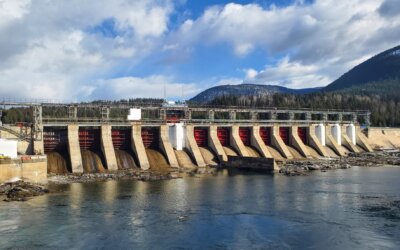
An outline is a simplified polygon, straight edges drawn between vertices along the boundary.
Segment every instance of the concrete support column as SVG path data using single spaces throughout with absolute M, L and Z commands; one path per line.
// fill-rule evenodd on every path
M 353 124 L 349 124 L 351 125 L 343 126 L 342 129 L 342 145 L 346 146 L 349 149 L 353 152 L 359 153 L 359 149 L 355 146 L 356 144 L 355 132 L 355 128 Z M 349 130 L 351 135 L 349 138 L 348 129 Z M 355 138 L 352 138 L 353 137 Z
M 73 173 L 83 173 L 83 168 L 82 159 L 79 140 L 79 129 L 78 125 L 74 124 L 70 124 L 69 126 L 68 124 L 68 147 L 72 170 Z
M 217 126 L 215 125 L 211 125 L 209 128 L 209 141 L 208 139 L 209 146 L 213 151 L 217 153 L 218 157 L 221 158 L 222 161 L 227 161 L 228 159 L 226 154 L 217 135 Z
M 112 129 L 110 125 L 102 125 L 101 128 L 101 148 L 106 160 L 107 168 L 109 171 L 113 171 L 118 170 L 118 166 L 116 157 L 113 144 L 112 141 L 111 129 Z
M 306 112 L 305 115 L 305 120 L 310 121 L 312 118 L 312 114 L 310 112 Z
M 131 142 L 133 152 L 134 152 L 139 162 L 141 169 L 146 170 L 150 168 L 150 165 L 147 156 L 146 152 L 141 135 L 141 125 L 139 124 L 132 124 L 132 144 Z
M 323 125 L 321 124 L 317 125 L 310 125 L 309 128 L 308 140 L 311 146 L 315 149 L 316 149 L 319 154 L 325 157 L 328 157 L 328 155 L 324 147 L 325 145 L 325 129 Z M 316 134 L 316 131 L 320 132 L 319 133 L 319 135 Z M 321 136 L 323 135 L 322 139 L 318 137 Z M 321 141 L 323 141 L 324 145 L 323 145 Z
M 231 111 L 230 110 L 229 115 L 230 120 L 233 120 L 231 121 L 236 120 L 236 111 Z
M 325 146 L 326 145 L 325 134 L 325 127 L 322 123 L 315 126 L 315 134 L 321 145 L 321 146 Z
M 322 121 L 326 122 L 328 119 L 328 114 L 327 113 L 323 113 L 322 116 Z
M 206 164 L 198 146 L 195 140 L 194 135 L 194 129 L 193 125 L 186 125 L 186 145 L 189 150 L 191 153 L 198 167 L 206 167 Z
M 168 126 L 166 125 L 161 125 L 160 128 L 160 148 L 166 156 L 168 161 L 168 162 L 172 168 L 179 168 L 179 166 L 175 153 L 171 144 L 169 140 Z
M 177 150 L 183 150 L 183 149 L 185 146 L 186 139 L 185 137 L 186 135 L 184 131 L 183 123 L 177 123 L 169 127 L 169 142 L 173 145 L 171 146 Z
M 262 157 L 269 158 L 273 158 L 273 157 L 266 146 L 260 135 L 260 126 L 258 125 L 254 125 L 252 128 L 251 141 L 251 145 L 257 149 L 261 154 Z
M 341 144 L 341 128 L 339 124 L 334 124 L 332 125 L 331 126 L 331 130 L 332 136 L 335 140 L 338 145 L 341 146 L 342 142 Z
M 354 124 L 349 124 L 346 128 L 346 133 L 350 140 L 353 145 L 356 145 L 356 130 Z
M 275 112 L 271 112 L 270 115 L 272 121 L 278 120 L 277 119 L 277 113 Z
M 185 111 L 185 119 L 190 120 L 192 119 L 192 110 L 189 109 Z
M 231 128 L 231 133 L 230 137 L 231 145 L 238 153 L 239 151 L 239 155 L 245 157 L 250 157 L 250 156 L 248 152 L 239 135 L 239 126 L 237 125 L 233 125 Z
M 332 127 L 331 125 L 327 125 L 326 131 L 326 135 L 325 140 L 326 138 L 326 144 L 332 148 L 339 156 L 344 156 L 345 154 L 345 153 L 338 143 L 337 141 L 332 134 Z
M 289 120 L 292 121 L 294 120 L 295 114 L 293 112 L 289 112 L 288 114 L 289 116 Z
M 252 112 L 251 113 L 251 120 L 254 121 L 258 120 L 258 113 L 254 111 Z
M 44 154 L 44 149 L 43 132 L 43 126 L 41 125 L 39 125 L 39 130 L 41 130 L 37 132 L 42 134 L 36 138 L 35 137 L 35 136 L 32 137 L 33 147 L 33 154 L 37 155 L 41 155 Z
M 373 152 L 373 150 L 369 143 L 367 138 L 362 132 L 360 127 L 358 126 L 355 127 L 356 133 L 356 143 L 362 147 L 362 148 L 368 152 Z
M 342 113 L 338 113 L 337 117 L 338 115 L 338 121 L 341 122 L 343 121 L 343 114 Z
M 293 157 L 286 145 L 280 136 L 279 131 L 279 126 L 275 125 L 274 125 L 271 130 L 272 132 L 271 138 L 272 146 L 276 147 L 285 158 L 289 159 L 293 159 Z
M 308 158 L 312 158 L 311 154 L 310 154 L 308 149 L 306 147 L 303 142 L 298 135 L 298 126 L 292 126 L 290 129 L 290 144 L 296 148 L 304 157 Z
M 209 110 L 208 116 L 209 114 L 209 120 L 214 121 L 215 114 L 214 110 Z

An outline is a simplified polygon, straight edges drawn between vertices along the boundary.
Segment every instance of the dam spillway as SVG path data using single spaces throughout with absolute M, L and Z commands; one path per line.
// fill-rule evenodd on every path
M 228 160 L 228 156 L 264 158 L 272 158 L 277 161 L 344 156 L 349 152 L 372 151 L 367 138 L 362 132 L 357 119 L 360 115 L 368 118 L 369 112 L 309 110 L 289 110 L 274 108 L 262 108 L 258 109 L 231 107 L 208 107 L 180 105 L 117 105 L 100 103 L 72 104 L 32 103 L 34 104 L 23 104 L 33 108 L 33 121 L 30 147 L 33 154 L 46 154 L 48 158 L 48 172 L 62 174 L 104 172 L 125 169 L 137 169 L 163 171 L 175 168 L 203 167 L 209 165 L 216 165 Z M 62 106 L 66 111 L 63 117 L 49 113 L 43 114 L 43 109 L 55 109 Z M 82 109 L 98 110 L 89 117 L 82 117 Z M 111 116 L 116 109 L 123 116 Z

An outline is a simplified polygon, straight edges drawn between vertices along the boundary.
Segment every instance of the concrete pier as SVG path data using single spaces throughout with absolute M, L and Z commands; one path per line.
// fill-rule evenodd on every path
M 263 141 L 260 135 L 260 126 L 258 125 L 256 125 L 252 127 L 251 139 L 251 143 L 253 147 L 254 147 L 260 152 L 262 157 L 269 158 L 273 158 L 271 154 Z
M 150 166 L 145 149 L 141 135 L 141 125 L 139 124 L 132 124 L 132 144 L 131 142 L 133 152 L 134 152 L 139 162 L 141 169 L 146 170 L 150 168 Z
M 72 170 L 73 173 L 83 173 L 83 168 L 82 159 L 79 140 L 79 129 L 78 125 L 74 124 L 69 124 L 67 130 L 68 128 L 68 147 Z
M 373 152 L 373 150 L 368 142 L 368 140 L 366 136 L 361 132 L 361 128 L 358 126 L 355 127 L 356 133 L 356 139 L 357 145 L 361 146 L 362 148 L 368 152 Z
M 38 137 L 40 138 L 33 139 L 33 153 L 36 155 L 40 155 L 44 154 L 44 149 L 43 132 L 43 126 L 40 126 L 40 130 L 42 131 L 40 136 Z
M 221 157 L 222 161 L 227 161 L 228 159 L 228 158 L 225 152 L 217 135 L 217 126 L 215 125 L 211 125 L 209 128 L 209 141 L 208 139 L 209 147 L 215 152 L 216 152 L 219 157 Z
M 272 133 L 271 138 L 272 146 L 276 147 L 285 158 L 289 159 L 293 159 L 293 157 L 286 145 L 283 141 L 279 134 L 279 126 L 275 125 L 274 125 L 271 130 Z
M 301 139 L 300 138 L 298 134 L 298 126 L 294 126 L 296 125 L 290 127 L 290 144 L 296 148 L 304 157 L 308 158 L 312 158 L 312 157 L 308 150 Z
M 325 132 L 326 138 L 325 136 L 326 141 L 326 145 L 331 147 L 335 152 L 336 153 L 340 156 L 344 156 L 345 154 L 345 153 L 336 140 L 333 136 L 332 134 L 332 130 L 330 125 L 327 125 Z
M 191 153 L 198 167 L 206 167 L 206 163 L 205 162 L 198 146 L 195 140 L 194 135 L 194 129 L 193 125 L 187 125 L 186 128 L 186 146 Z
M 354 140 L 349 137 L 347 131 L 348 133 L 348 126 L 342 126 L 341 136 L 342 144 L 343 145 L 348 148 L 351 152 L 359 153 L 359 149 L 356 147 L 355 134 L 355 130 L 354 133 Z M 354 129 L 354 124 L 353 127 Z M 352 135 L 351 137 L 353 137 Z
M 169 140 L 168 127 L 167 125 L 161 125 L 160 128 L 160 148 L 166 156 L 169 164 L 172 168 L 179 168 L 179 166 L 175 153 L 171 144 Z
M 101 128 L 101 148 L 106 161 L 108 171 L 114 171 L 118 170 L 118 166 L 116 157 L 112 140 L 111 130 L 111 126 L 109 125 L 102 125 Z
M 314 148 L 321 156 L 328 157 L 328 155 L 325 149 L 324 145 L 322 145 L 321 140 L 319 140 L 316 134 L 316 125 L 310 125 L 309 128 L 308 138 L 310 146 Z M 322 141 L 325 141 L 325 137 L 324 140 Z
M 239 126 L 237 125 L 233 125 L 231 128 L 231 132 L 230 139 L 231 145 L 238 153 L 239 151 L 239 155 L 243 157 L 250 157 L 250 155 L 248 151 L 242 141 L 239 135 Z

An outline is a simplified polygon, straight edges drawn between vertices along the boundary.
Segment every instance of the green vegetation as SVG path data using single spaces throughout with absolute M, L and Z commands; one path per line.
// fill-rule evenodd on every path
M 320 92 L 308 94 L 282 94 L 243 96 L 224 95 L 216 98 L 207 104 L 214 105 L 251 107 L 272 107 L 295 108 L 329 109 L 352 110 L 367 110 L 371 111 L 371 122 L 373 126 L 400 126 L 400 78 L 367 84 L 360 86 L 354 86 L 350 88 L 334 92 Z

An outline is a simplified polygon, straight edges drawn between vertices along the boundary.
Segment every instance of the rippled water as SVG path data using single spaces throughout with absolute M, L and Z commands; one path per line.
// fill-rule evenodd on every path
M 335 249 L 395 249 L 400 245 L 400 168 L 356 168 L 324 172 L 317 172 L 309 176 L 293 177 L 241 174 L 229 175 L 222 173 L 218 176 L 196 178 L 192 177 L 167 181 L 149 182 L 127 181 L 113 181 L 101 183 L 63 185 L 55 188 L 65 192 L 35 198 L 25 203 L 0 203 L 0 236 L 1 248 L 98 249 L 115 249 L 119 248 L 140 249 Z

